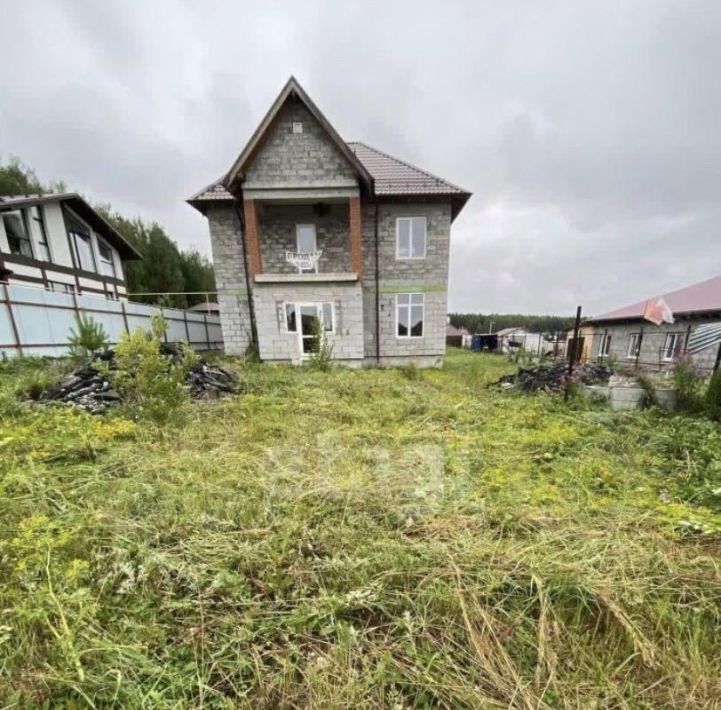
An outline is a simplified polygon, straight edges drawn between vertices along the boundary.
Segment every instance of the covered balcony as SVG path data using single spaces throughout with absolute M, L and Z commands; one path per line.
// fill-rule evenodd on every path
M 250 274 L 256 284 L 301 282 L 358 281 L 362 274 L 363 265 L 360 197 L 356 189 L 297 190 L 273 191 L 253 190 L 244 195 L 243 207 Z

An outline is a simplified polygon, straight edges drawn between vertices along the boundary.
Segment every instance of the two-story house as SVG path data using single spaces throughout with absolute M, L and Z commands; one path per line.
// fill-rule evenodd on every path
M 350 367 L 366 364 L 392 365 L 412 361 L 423 367 L 440 364 L 445 348 L 450 226 L 471 195 L 468 191 L 362 143 L 346 143 L 292 76 L 227 174 L 187 200 L 208 217 L 225 347 L 228 354 L 242 354 L 254 339 L 263 362 L 299 362 L 310 355 L 320 323 L 337 361 Z
M 79 195 L 73 193 L 0 197 L 0 282 L 41 287 L 59 292 L 105 296 L 114 299 L 126 298 L 127 293 L 123 262 L 141 258 L 139 253 Z

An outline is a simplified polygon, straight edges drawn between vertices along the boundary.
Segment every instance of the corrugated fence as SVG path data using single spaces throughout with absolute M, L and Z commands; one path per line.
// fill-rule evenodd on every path
M 20 354 L 59 356 L 66 354 L 70 329 L 76 327 L 75 315 L 87 315 L 102 324 L 112 343 L 116 343 L 123 332 L 132 331 L 139 327 L 149 331 L 153 316 L 162 312 L 168 323 L 167 342 L 189 342 L 196 350 L 221 350 L 223 345 L 220 317 L 181 309 L 165 308 L 132 302 L 110 300 L 100 297 L 53 292 L 34 287 L 0 284 L 0 357 L 5 358 Z

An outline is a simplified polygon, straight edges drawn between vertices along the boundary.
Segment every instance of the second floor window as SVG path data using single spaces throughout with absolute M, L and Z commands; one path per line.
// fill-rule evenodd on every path
M 427 221 L 425 217 L 404 217 L 396 219 L 396 257 L 400 259 L 420 259 L 425 258 L 426 252 L 426 241 Z
M 2 217 L 9 248 L 11 254 L 19 255 L 33 258 L 33 252 L 32 245 L 24 215 L 21 211 L 8 212 L 3 213 Z
M 66 214 L 68 236 L 76 256 L 78 268 L 88 271 L 96 271 L 95 261 L 89 229 L 74 216 Z
M 36 205 L 31 208 L 30 211 L 35 232 L 39 253 L 38 258 L 49 262 L 52 261 L 51 257 L 51 253 L 41 207 Z
M 116 274 L 113 256 L 112 248 L 106 243 L 102 239 L 98 238 L 97 242 L 100 265 L 100 271 L 103 275 L 115 278 Z

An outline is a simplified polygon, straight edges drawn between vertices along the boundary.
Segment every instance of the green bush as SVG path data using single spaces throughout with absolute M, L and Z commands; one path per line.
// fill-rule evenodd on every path
M 181 360 L 174 360 L 161 352 L 162 338 L 167 328 L 166 320 L 161 316 L 155 316 L 152 325 L 152 335 L 139 328 L 130 334 L 123 334 L 116 349 L 115 368 L 107 373 L 116 388 L 123 395 L 124 405 L 132 417 L 147 419 L 161 425 L 176 420 L 189 397 L 185 384 L 186 375 L 197 359 L 191 349 L 186 349 Z
M 713 375 L 709 383 L 705 396 L 705 402 L 710 418 L 717 420 L 721 420 L 721 370 L 717 370 Z
M 313 331 L 313 349 L 309 361 L 311 367 L 320 371 L 327 372 L 330 368 L 332 363 L 333 345 L 329 342 L 323 325 L 320 320 L 316 318 L 314 322 Z
M 698 372 L 690 359 L 686 358 L 679 361 L 675 366 L 673 372 L 673 380 L 677 396 L 677 400 L 678 410 L 691 413 L 700 411 L 703 407 L 703 400 L 702 395 L 704 378 Z
M 70 354 L 75 358 L 89 358 L 107 346 L 109 338 L 102 325 L 89 316 L 78 314 L 75 318 L 77 329 L 71 328 L 68 338 Z

